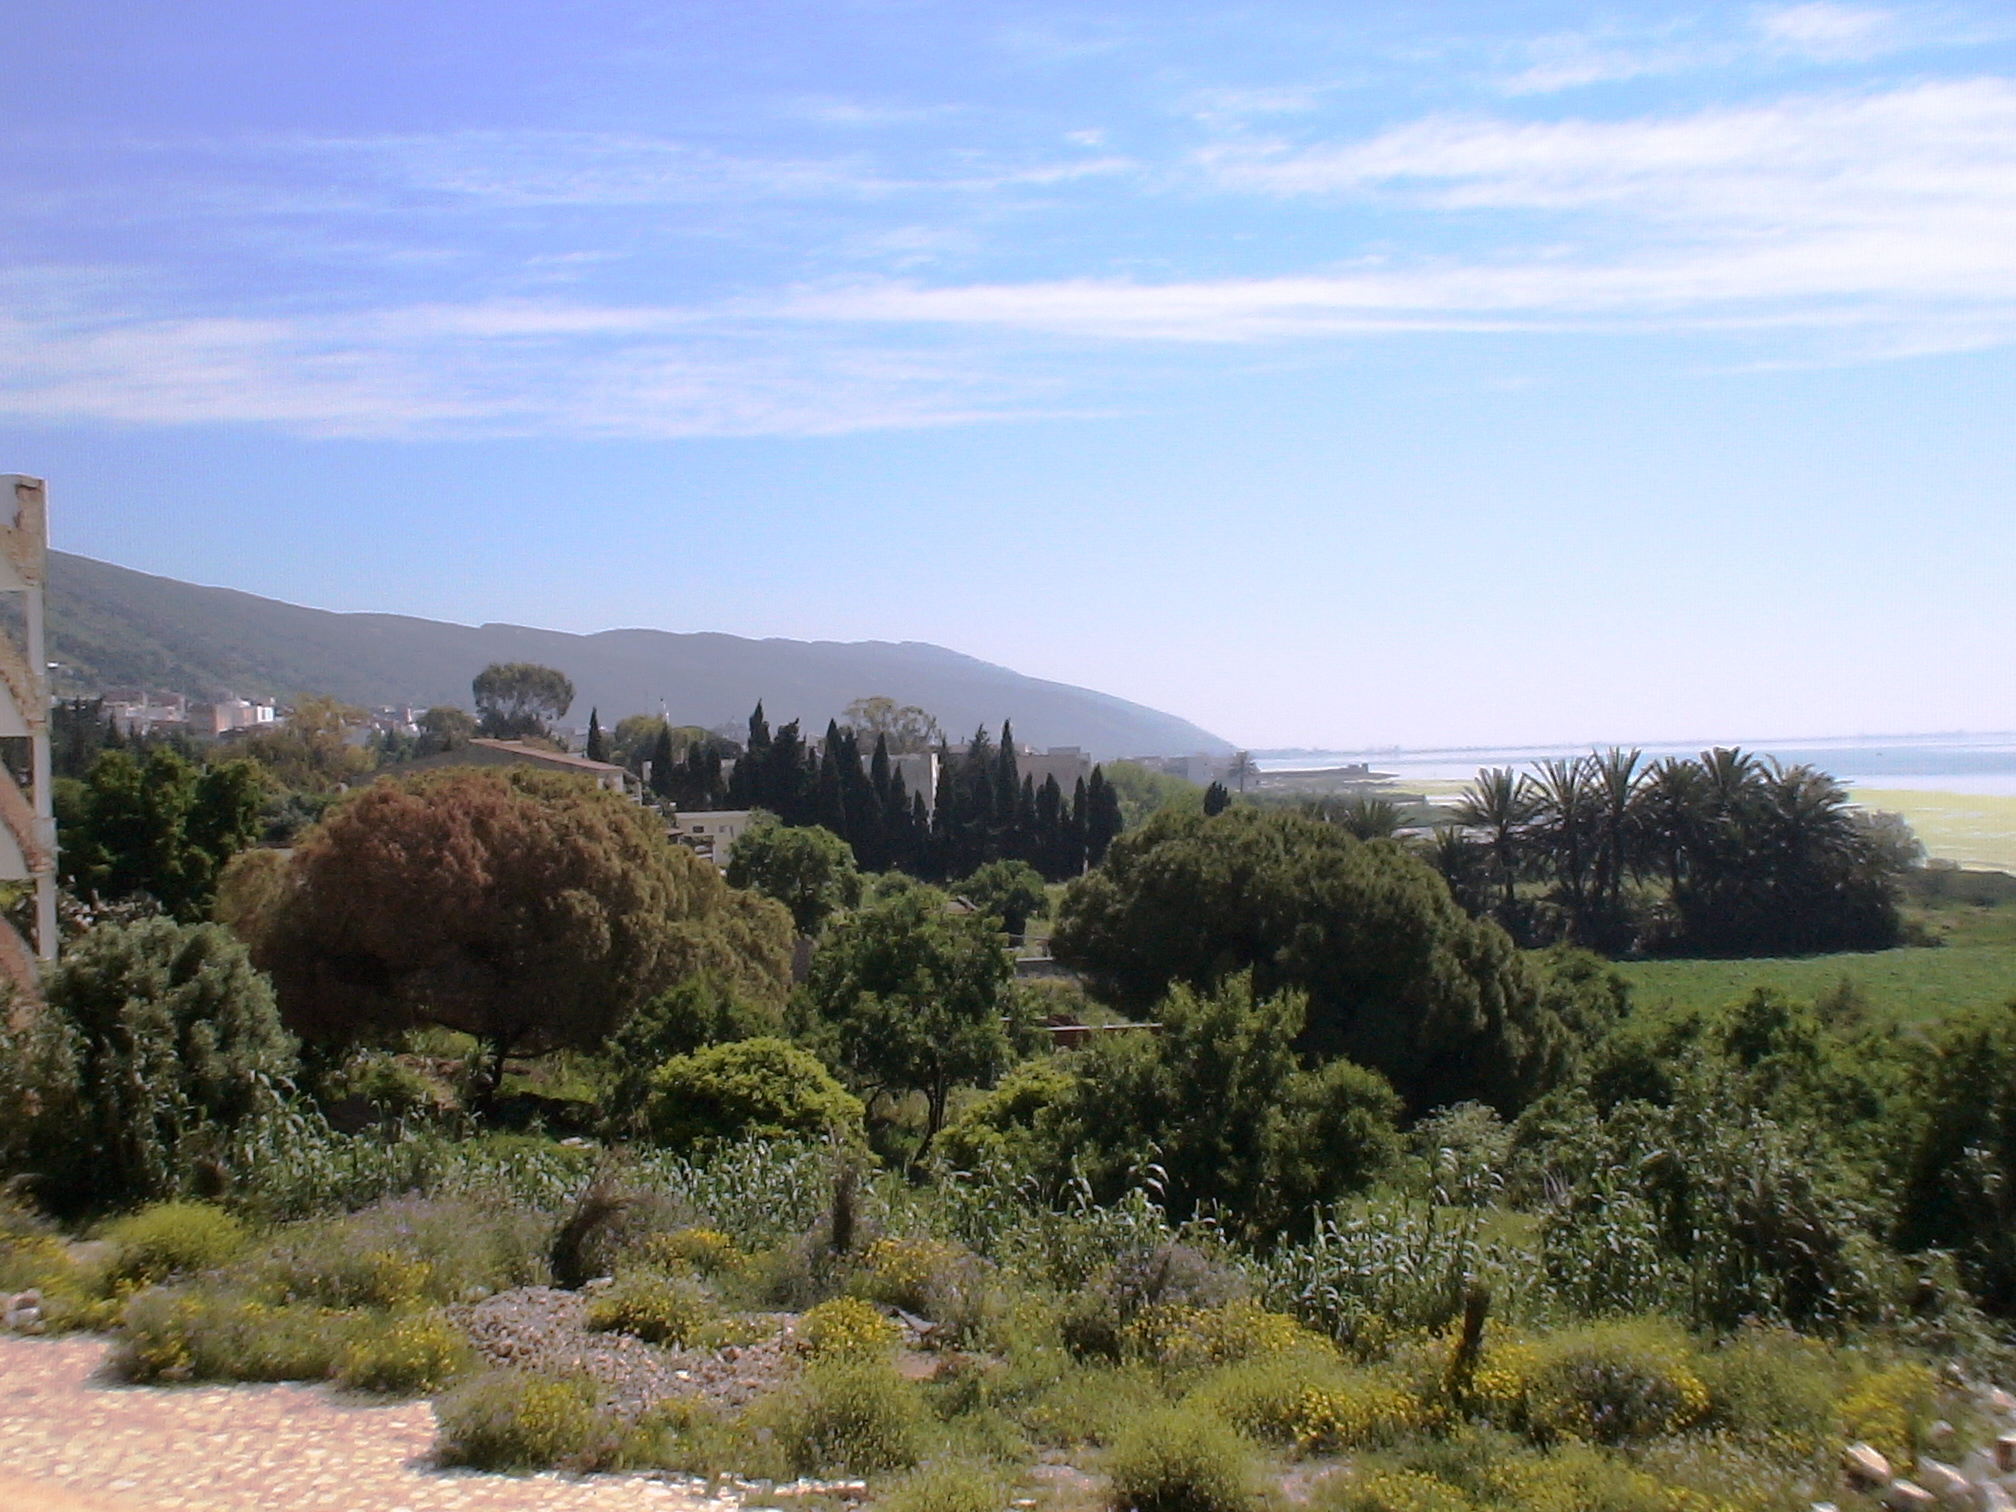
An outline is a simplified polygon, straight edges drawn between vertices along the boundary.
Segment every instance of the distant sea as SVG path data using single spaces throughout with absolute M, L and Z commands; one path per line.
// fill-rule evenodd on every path
M 1734 745 L 1788 764 L 1807 763 L 1831 774 L 1848 787 L 2016 797 L 2016 731 L 1977 735 L 1943 735 L 1747 741 L 1703 741 L 1640 746 L 1648 761 L 1671 755 L 1693 755 L 1713 745 Z M 1340 751 L 1255 751 L 1256 764 L 1264 771 L 1321 771 L 1365 762 L 1374 772 L 1396 776 L 1400 784 L 1469 781 L 1483 767 L 1509 766 L 1520 770 L 1539 760 L 1588 753 L 1590 746 L 1544 746 Z

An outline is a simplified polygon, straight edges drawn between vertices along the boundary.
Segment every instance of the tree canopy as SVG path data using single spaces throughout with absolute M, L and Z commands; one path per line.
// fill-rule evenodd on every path
M 754 890 L 785 905 L 800 935 L 815 936 L 833 913 L 859 903 L 863 885 L 851 848 L 835 834 L 819 826 L 788 827 L 767 816 L 749 827 L 734 843 L 725 876 L 731 886 Z
M 1082 971 L 1094 993 L 1132 1013 L 1146 1013 L 1178 982 L 1203 991 L 1235 973 L 1250 970 L 1259 997 L 1296 989 L 1308 994 L 1307 1021 L 1298 1044 L 1307 1055 L 1345 1055 L 1388 1076 L 1414 1111 L 1471 1098 L 1512 1109 L 1562 1073 L 1571 1051 L 1569 1030 L 1542 999 L 1540 978 L 1497 925 L 1467 917 L 1434 871 L 1390 841 L 1361 842 L 1340 828 L 1305 816 L 1240 806 L 1208 819 L 1200 813 L 1165 813 L 1115 842 L 1105 866 L 1073 884 L 1065 895 L 1051 947 L 1056 957 Z
M 835 1057 L 871 1099 L 878 1093 L 917 1091 L 927 1100 L 927 1125 L 920 1156 L 943 1124 L 950 1092 L 959 1085 L 990 1085 L 1006 1064 L 1010 1047 L 1002 1022 L 1013 968 L 986 918 L 947 913 L 945 895 L 927 886 L 908 886 L 837 921 L 821 943 L 805 985 L 807 998 L 820 1016 Z
M 57 792 L 61 878 L 73 892 L 109 901 L 145 894 L 177 918 L 192 922 L 206 918 L 225 864 L 257 837 L 266 783 L 255 763 L 239 759 L 200 769 L 165 746 L 139 756 L 125 749 L 107 749 L 96 759 L 86 780 L 63 779 Z
M 536 663 L 491 663 L 471 681 L 482 734 L 496 739 L 546 734 L 551 721 L 564 716 L 574 699 L 574 685 L 563 673 Z
M 432 1023 L 475 1035 L 491 1046 L 493 1072 L 506 1054 L 598 1045 L 653 992 L 702 971 L 752 1002 L 779 1002 L 789 986 L 790 923 L 780 905 L 730 888 L 711 865 L 667 840 L 657 819 L 629 801 L 580 778 L 525 769 L 451 769 L 377 783 L 346 801 L 301 839 L 281 876 L 243 920 L 260 964 L 272 972 L 287 1022 L 307 1039 L 341 1042 Z

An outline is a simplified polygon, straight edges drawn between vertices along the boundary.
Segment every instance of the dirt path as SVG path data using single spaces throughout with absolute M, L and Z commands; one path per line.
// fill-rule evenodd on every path
M 434 1431 L 426 1403 L 373 1404 L 346 1399 L 325 1388 L 299 1385 L 143 1388 L 111 1384 L 96 1375 L 109 1347 L 100 1340 L 0 1338 L 0 1506 L 11 1512 L 463 1512 L 612 1512 L 616 1509 L 663 1509 L 667 1512 L 735 1512 L 733 1497 L 708 1498 L 701 1488 L 639 1477 L 502 1477 L 433 1470 L 427 1460 Z

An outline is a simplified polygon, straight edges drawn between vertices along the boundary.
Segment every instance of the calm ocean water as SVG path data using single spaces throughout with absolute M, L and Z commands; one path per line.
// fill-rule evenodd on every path
M 1668 755 L 1693 755 L 1711 744 L 1735 745 L 1789 763 L 1808 763 L 1833 774 L 1850 787 L 1950 792 L 1962 794 L 2016 796 L 2016 733 L 1954 736 L 1855 737 L 1827 740 L 1702 742 L 1647 745 L 1641 748 L 1648 760 Z M 1590 747 L 1547 747 L 1256 753 L 1257 764 L 1265 771 L 1317 770 L 1367 762 L 1375 772 L 1394 774 L 1401 782 L 1468 781 L 1483 767 L 1504 766 L 1523 768 L 1540 759 L 1585 753 Z

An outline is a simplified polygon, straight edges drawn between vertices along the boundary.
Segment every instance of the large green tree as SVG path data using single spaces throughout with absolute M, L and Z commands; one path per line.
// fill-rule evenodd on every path
M 491 663 L 471 681 L 482 733 L 489 738 L 510 738 L 546 734 L 551 721 L 563 717 L 575 699 L 572 681 L 556 669 L 533 663 Z
M 1114 843 L 1104 866 L 1070 886 L 1051 943 L 1055 956 L 1080 970 L 1096 994 L 1137 1015 L 1147 1012 L 1178 982 L 1203 990 L 1238 972 L 1252 971 L 1255 992 L 1266 998 L 1294 988 L 1309 997 L 1301 1051 L 1316 1058 L 1343 1054 L 1388 1076 L 1416 1112 L 1470 1098 L 1510 1110 L 1560 1076 L 1572 1056 L 1571 1034 L 1542 1000 L 1540 978 L 1497 925 L 1468 918 L 1430 867 L 1390 841 L 1361 842 L 1338 827 L 1302 815 L 1239 806 L 1209 819 L 1198 813 L 1166 813 Z
M 1002 1019 L 1008 1008 L 1012 966 L 986 918 L 948 913 L 944 893 L 920 885 L 905 887 L 842 918 L 828 930 L 812 963 L 805 990 L 833 1056 L 871 1100 L 880 1093 L 921 1092 L 927 1104 L 927 1129 L 916 1155 L 921 1158 L 943 1124 L 951 1091 L 961 1085 L 990 1085 L 1008 1062 L 1010 1047 Z
M 703 973 L 753 1002 L 778 1002 L 788 989 L 791 925 L 781 906 L 729 887 L 710 864 L 668 841 L 657 819 L 626 799 L 573 776 L 520 769 L 431 771 L 401 782 L 384 779 L 346 801 L 301 840 L 285 867 L 235 921 L 254 939 L 256 960 L 272 972 L 288 1024 L 307 1039 L 338 1042 L 379 1036 L 430 1023 L 473 1034 L 489 1046 L 481 1094 L 493 1092 L 506 1055 L 599 1046 L 645 999 L 682 978 Z
M 141 758 L 126 749 L 108 749 L 99 756 L 84 782 L 65 779 L 58 789 L 60 868 L 64 883 L 76 893 L 112 900 L 147 894 L 175 917 L 191 922 L 207 917 L 222 870 L 234 855 L 256 840 L 266 784 L 258 767 L 242 759 L 200 769 L 169 748 L 156 748 Z
M 817 936 L 828 917 L 859 902 L 863 885 L 851 848 L 834 833 L 819 826 L 790 827 L 768 817 L 753 823 L 734 843 L 726 873 L 730 886 L 754 890 L 785 905 L 800 935 Z

